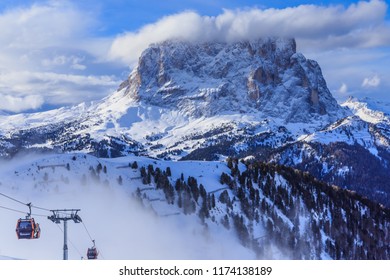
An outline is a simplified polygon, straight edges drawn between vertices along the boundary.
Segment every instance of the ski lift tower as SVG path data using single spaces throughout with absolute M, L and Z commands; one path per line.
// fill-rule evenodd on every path
M 54 215 L 48 216 L 48 219 L 55 223 L 59 224 L 62 220 L 64 223 L 64 235 L 63 256 L 63 260 L 68 260 L 68 255 L 67 234 L 67 221 L 72 220 L 76 223 L 79 223 L 83 221 L 77 213 L 81 210 L 79 209 L 63 209 L 61 210 L 49 210 L 54 213 L 52 214 Z

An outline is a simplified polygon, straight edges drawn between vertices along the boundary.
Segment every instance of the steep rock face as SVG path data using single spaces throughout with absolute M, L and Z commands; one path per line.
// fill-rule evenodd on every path
M 328 90 L 319 65 L 314 61 L 306 59 L 302 54 L 296 53 L 295 39 L 267 38 L 251 41 L 232 43 L 196 43 L 169 41 L 153 45 L 144 51 L 139 60 L 139 64 L 121 88 L 127 87 L 126 91 L 131 98 L 153 105 L 178 109 L 191 117 L 210 116 L 228 112 L 249 113 L 256 113 L 263 117 L 277 117 L 289 122 L 306 122 L 312 119 L 325 119 L 329 121 L 334 121 L 344 113 Z

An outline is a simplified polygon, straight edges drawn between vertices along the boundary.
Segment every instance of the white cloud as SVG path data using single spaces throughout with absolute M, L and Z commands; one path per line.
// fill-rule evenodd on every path
M 82 64 L 81 64 L 85 59 L 85 58 L 72 55 L 68 56 L 64 55 L 58 55 L 51 58 L 45 57 L 42 61 L 42 65 L 46 67 L 51 68 L 59 66 L 63 66 L 67 65 L 68 66 L 72 69 L 79 70 L 84 70 L 88 67 Z
M 87 100 L 95 100 L 103 97 L 99 94 L 102 92 L 108 93 L 115 89 L 120 82 L 114 76 L 102 75 L 101 76 L 89 75 L 60 74 L 52 72 L 10 71 L 6 73 L 0 73 L 0 96 L 5 97 L 7 101 L 0 105 L 0 109 L 12 112 L 20 112 L 24 110 L 39 109 L 44 104 L 56 105 L 60 104 L 65 105 L 77 104 Z
M 146 25 L 136 32 L 128 32 L 117 37 L 112 44 L 109 54 L 109 58 L 119 60 L 125 63 L 134 64 L 143 50 L 152 43 L 174 38 L 179 38 L 192 41 L 205 41 L 209 40 L 226 41 L 233 41 L 268 36 L 296 37 L 302 48 L 329 49 L 340 47 L 372 47 L 390 44 L 390 29 L 385 20 L 387 5 L 384 1 L 373 0 L 368 2 L 359 2 L 346 8 L 342 6 L 328 6 L 302 5 L 297 7 L 281 9 L 268 9 L 226 10 L 221 14 L 215 17 L 201 16 L 193 11 L 188 11 L 165 17 L 153 24 Z
M 16 113 L 32 109 L 38 109 L 44 104 L 44 100 L 42 96 L 38 95 L 28 95 L 23 97 L 19 97 L 10 95 L 6 95 L 0 94 L 0 110 L 4 110 L 14 112 Z
M 375 76 L 369 77 L 364 79 L 362 83 L 362 87 L 369 88 L 373 87 L 374 88 L 378 87 L 380 85 L 381 81 L 381 80 L 378 75 L 373 75 Z
M 24 101 L 28 95 L 39 96 L 47 104 L 57 106 L 102 98 L 119 84 L 118 78 L 104 75 L 114 69 L 119 73 L 125 67 L 134 66 L 143 50 L 151 43 L 173 38 L 179 38 L 195 41 L 209 40 L 232 41 L 263 36 L 281 36 L 296 37 L 299 50 L 317 54 L 323 50 L 333 50 L 337 48 L 346 48 L 350 51 L 379 46 L 388 46 L 390 42 L 390 26 L 385 18 L 387 5 L 385 1 L 374 0 L 367 2 L 359 2 L 348 7 L 308 5 L 282 9 L 262 9 L 224 10 L 218 17 L 202 16 L 193 11 L 188 11 L 164 17 L 155 23 L 146 25 L 135 32 L 129 32 L 119 35 L 115 38 L 93 37 L 94 29 L 99 26 L 98 15 L 92 11 L 82 10 L 70 1 L 47 1 L 40 4 L 7 10 L 0 13 L 0 94 Z M 348 84 L 348 93 L 362 87 L 361 82 L 374 71 L 381 77 L 388 73 L 388 68 L 377 69 L 377 65 L 363 68 L 366 62 L 341 65 L 341 62 L 348 54 L 339 55 L 335 64 L 331 65 L 332 54 L 328 53 L 324 61 L 318 61 L 331 79 L 327 80 L 336 91 L 342 83 Z M 374 88 L 368 78 L 365 90 Z M 37 107 L 34 105 L 23 105 L 30 110 Z M 354 54 L 353 59 L 360 59 L 361 55 Z M 11 106 L 8 110 L 15 111 L 20 109 Z M 378 86 L 377 90 L 385 85 L 385 80 Z M 353 65 L 350 70 L 346 65 Z
M 348 92 L 348 88 L 346 84 L 344 83 L 343 82 L 338 91 L 340 94 L 346 94 Z
M 84 65 L 77 63 L 75 63 L 71 65 L 71 68 L 77 70 L 85 70 L 87 67 Z
M 58 46 L 66 47 L 71 46 L 86 35 L 87 31 L 95 24 L 93 17 L 85 16 L 87 15 L 73 6 L 67 1 L 52 1 L 45 4 L 35 4 L 30 7 L 24 8 L 17 8 L 5 11 L 0 17 L 0 41 L 3 49 L 9 48 L 18 49 L 37 49 Z
M 107 39 L 92 37 L 91 33 L 98 24 L 93 13 L 80 9 L 69 1 L 46 1 L 42 3 L 5 10 L 0 15 L 0 94 L 8 101 L 2 104 L 1 109 L 14 112 L 40 108 L 44 104 L 59 106 L 99 99 L 105 96 L 120 83 L 115 77 L 98 73 L 100 66 L 98 60 L 108 50 Z

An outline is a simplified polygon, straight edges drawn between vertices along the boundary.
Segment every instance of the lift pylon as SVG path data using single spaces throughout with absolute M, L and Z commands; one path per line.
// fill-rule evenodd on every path
M 48 216 L 48 219 L 55 223 L 59 224 L 62 220 L 64 223 L 64 237 L 63 256 L 63 260 L 68 260 L 68 255 L 67 234 L 67 221 L 72 220 L 76 223 L 78 223 L 82 222 L 82 220 L 78 214 L 79 210 L 81 209 L 64 209 L 60 210 L 49 210 L 54 214 L 50 216 Z

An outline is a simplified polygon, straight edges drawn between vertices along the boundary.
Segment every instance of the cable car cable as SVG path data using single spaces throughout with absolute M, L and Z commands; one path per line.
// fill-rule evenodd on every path
M 19 203 L 26 206 L 37 209 L 46 211 L 51 212 L 51 210 L 46 208 L 40 207 L 33 205 L 30 203 L 25 203 L 10 196 L 4 194 L 0 192 L 0 196 L 1 195 L 9 199 Z
M 27 204 L 20 201 L 9 196 L 2 193 L 0 193 L 0 195 L 1 195 L 9 199 L 19 203 L 27 206 Z
M 32 208 L 36 208 L 37 209 L 46 211 L 51 212 L 51 210 L 46 208 L 39 207 L 37 206 L 31 205 Z
M 23 211 L 18 210 L 3 206 L 0 205 L 0 208 L 16 212 L 24 214 L 27 214 L 25 213 L 27 212 Z M 35 214 L 31 214 L 31 216 L 36 216 L 47 217 L 47 215 Z
M 0 208 L 1 208 L 12 211 L 25 214 L 27 213 L 19 210 L 18 210 L 6 207 L 2 206 L 0 206 Z
M 47 215 L 39 214 L 31 214 L 31 216 L 35 216 L 46 217 L 47 219 Z
M 92 242 L 94 240 L 91 236 L 84 222 L 82 222 L 83 225 L 88 235 Z
M 89 237 L 93 243 L 95 247 L 95 241 L 92 237 L 86 226 L 84 222 L 82 222 L 83 225 Z M 105 259 L 100 249 L 99 252 L 99 253 L 102 258 Z

